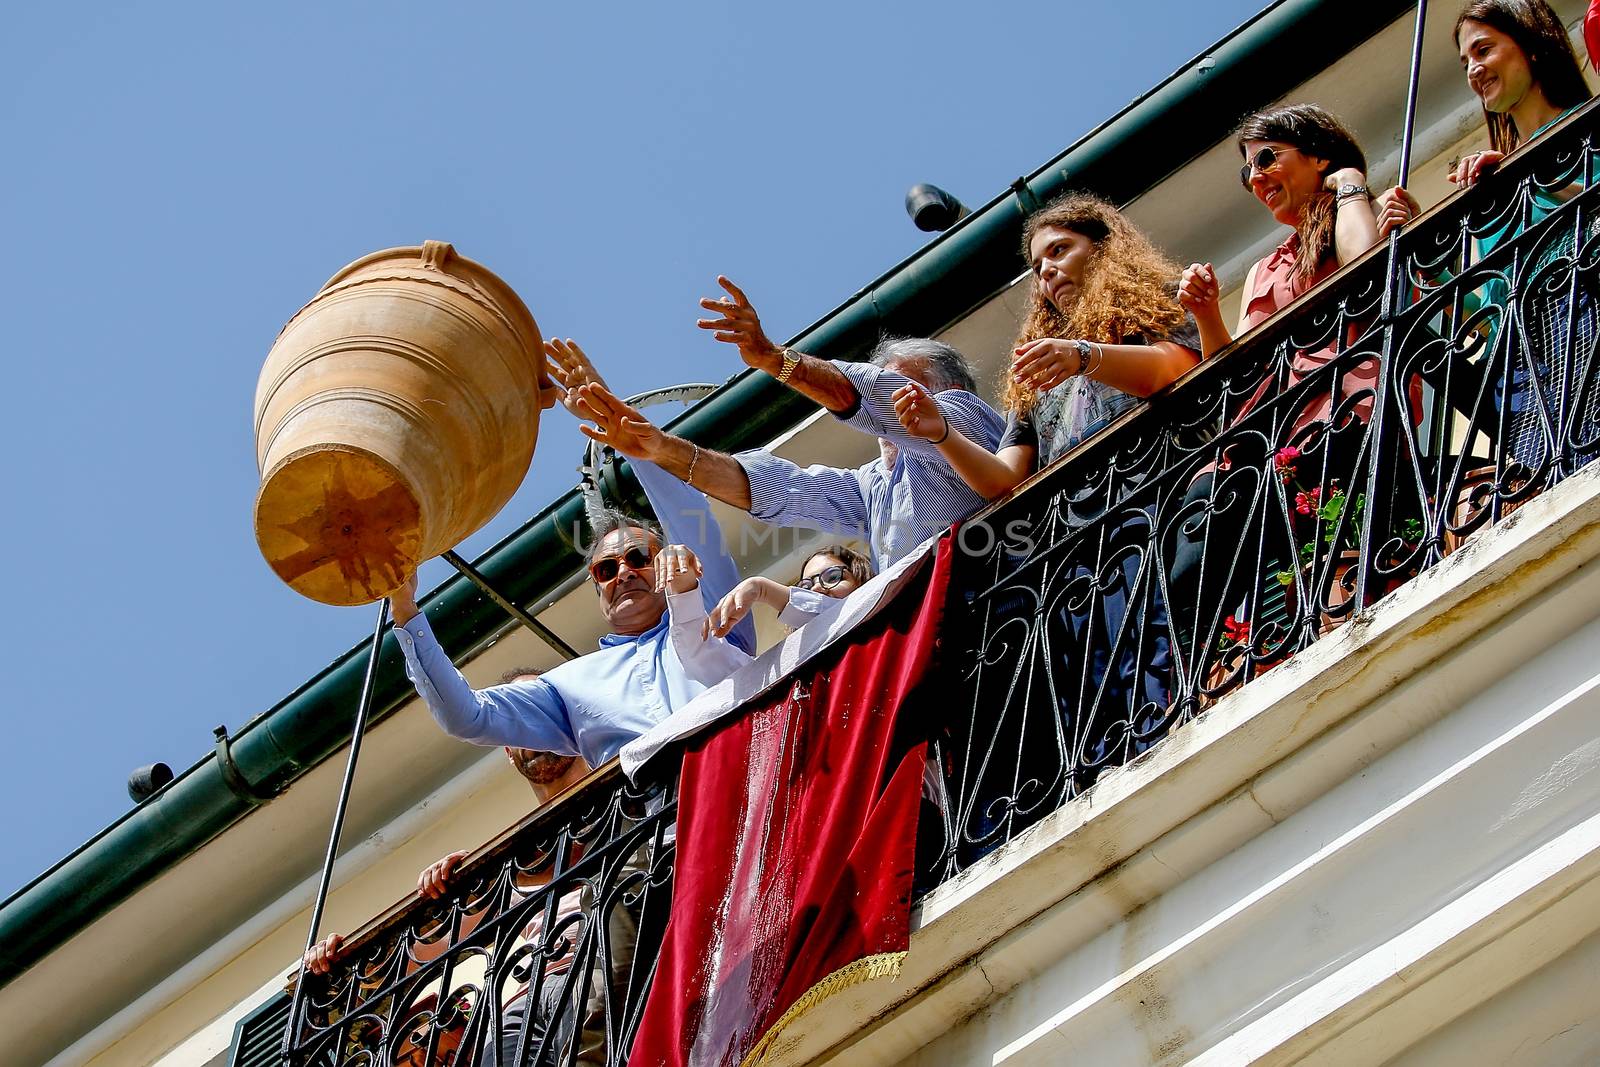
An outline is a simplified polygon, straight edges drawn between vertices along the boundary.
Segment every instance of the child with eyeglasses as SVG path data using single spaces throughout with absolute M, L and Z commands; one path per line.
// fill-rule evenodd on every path
M 791 628 L 798 628 L 817 616 L 824 613 L 873 577 L 872 564 L 866 555 L 842 544 L 833 544 L 814 552 L 804 563 L 800 578 L 792 588 L 762 576 L 747 578 L 726 595 L 705 620 L 702 635 L 708 639 L 721 639 L 760 602 L 778 612 L 778 621 Z

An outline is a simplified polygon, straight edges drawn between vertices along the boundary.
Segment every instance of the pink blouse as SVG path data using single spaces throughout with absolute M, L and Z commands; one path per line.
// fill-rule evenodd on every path
M 1338 271 L 1339 263 L 1332 251 L 1325 255 L 1311 279 L 1303 280 L 1296 276 L 1295 262 L 1300 243 L 1298 234 L 1292 232 L 1284 242 L 1256 265 L 1251 289 L 1245 298 L 1243 323 L 1247 329 L 1265 321 Z M 1370 419 L 1379 373 L 1378 357 L 1375 353 L 1371 358 L 1346 368 L 1340 380 L 1341 396 L 1346 397 L 1366 390 L 1369 394 L 1357 402 L 1354 413 L 1364 421 Z M 1295 350 L 1290 361 L 1288 384 L 1291 388 L 1336 357 L 1340 345 L 1333 339 L 1325 347 L 1315 350 Z M 1312 423 L 1329 419 L 1333 406 L 1332 396 L 1313 398 L 1295 420 L 1290 436 Z M 1271 392 L 1271 382 L 1265 382 L 1238 412 L 1242 418 Z M 1350 342 L 1360 330 L 1353 325 L 1344 341 Z
M 1337 271 L 1339 266 L 1336 256 L 1331 253 L 1324 257 L 1310 281 L 1300 281 L 1294 270 L 1300 242 L 1298 232 L 1291 232 L 1286 240 L 1256 265 L 1252 288 L 1245 305 L 1245 327 L 1251 328 L 1270 317 Z

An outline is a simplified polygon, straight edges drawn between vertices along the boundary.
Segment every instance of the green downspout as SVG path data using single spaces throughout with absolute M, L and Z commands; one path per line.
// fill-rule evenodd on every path
M 1323 68 L 1294 63 L 1299 56 L 1340 57 L 1413 7 L 1397 0 L 1281 0 L 1029 177 L 869 285 L 792 342 L 807 352 L 832 358 L 859 359 L 882 334 L 923 335 L 938 333 L 1009 283 L 1023 268 L 1017 245 L 1028 208 L 1070 188 L 1092 190 L 1120 203 L 1133 199 L 1213 145 L 1223 129 L 1244 113 L 1278 98 Z M 0 905 L 0 987 L 247 814 L 255 804 L 230 790 L 214 757 L 208 756 Z M 362 643 L 242 729 L 232 741 L 233 758 L 244 779 L 259 790 L 280 790 L 346 744 L 363 675 Z M 674 430 L 705 445 L 729 451 L 762 444 L 815 410 L 810 404 L 764 375 L 746 372 L 673 422 Z M 579 564 L 564 540 L 584 511 L 574 490 L 487 552 L 476 565 L 495 586 L 521 604 L 535 601 L 557 587 Z M 442 645 L 458 660 L 495 638 L 508 625 L 504 613 L 465 580 L 455 576 L 425 606 Z M 392 714 L 411 694 L 393 637 L 385 642 L 373 722 Z

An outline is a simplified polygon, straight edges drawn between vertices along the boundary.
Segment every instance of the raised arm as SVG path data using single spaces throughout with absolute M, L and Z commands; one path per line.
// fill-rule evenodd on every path
M 702 615 L 737 585 L 740 579 L 736 563 L 728 552 L 722 532 L 705 495 L 690 486 L 683 480 L 648 460 L 636 459 L 633 468 L 669 543 L 686 546 L 697 558 L 700 570 L 699 595 L 704 601 Z M 746 623 L 733 631 L 729 638 L 744 652 L 753 652 L 755 648 L 754 623 Z
M 657 589 L 666 593 L 669 622 L 669 641 L 687 677 L 708 687 L 716 684 L 753 660 L 753 648 L 743 649 L 733 643 L 725 631 L 714 636 L 707 634 L 707 606 L 699 591 L 704 588 L 702 564 L 684 545 L 671 545 L 657 556 Z
M 572 734 L 564 702 L 554 687 L 542 679 L 527 679 L 474 691 L 438 643 L 425 615 L 415 608 L 414 580 L 391 598 L 396 622 L 394 633 L 404 655 L 408 675 L 436 721 L 447 734 L 473 744 L 523 747 L 564 754 L 579 754 Z
M 1364 192 L 1359 194 L 1351 194 L 1336 200 L 1334 207 L 1335 215 L 1335 249 L 1338 262 L 1342 266 L 1352 261 L 1377 243 L 1379 239 L 1378 224 L 1370 194 Z M 1328 175 L 1324 185 L 1335 194 L 1341 187 L 1352 186 L 1365 188 L 1367 178 L 1363 172 L 1354 168 L 1343 168 Z
M 1037 451 L 1036 446 L 1009 445 L 992 452 L 971 440 L 949 420 L 936 398 L 916 383 L 910 381 L 895 392 L 893 397 L 897 420 L 905 432 L 922 442 L 936 447 L 960 477 L 977 493 L 986 499 L 993 500 L 1010 492 L 1034 471 Z
M 716 314 L 718 318 L 697 320 L 700 328 L 714 331 L 715 340 L 737 345 L 742 359 L 749 366 L 768 374 L 832 412 L 841 413 L 853 408 L 857 399 L 856 389 L 833 363 L 776 345 L 765 334 L 755 310 L 742 290 L 726 277 L 719 275 L 718 282 L 728 294 L 728 298 L 705 298 L 700 301 L 701 307 Z
M 623 402 L 602 385 L 590 384 L 579 388 L 575 400 L 595 424 L 581 424 L 580 429 L 585 435 L 633 459 L 650 461 L 677 478 L 713 497 L 747 512 L 751 507 L 750 486 L 743 467 L 730 456 L 697 446 L 683 438 L 668 434 L 652 423 L 637 409 Z
M 595 425 L 580 425 L 582 433 L 632 458 L 648 460 L 684 482 L 772 524 L 809 527 L 850 536 L 864 536 L 868 523 L 865 501 L 852 471 L 820 466 L 804 468 L 757 450 L 735 457 L 699 447 L 679 437 L 665 433 L 602 386 L 590 384 L 578 391 L 583 403 L 593 414 Z
M 940 451 L 932 442 L 907 431 L 896 412 L 895 397 L 899 391 L 916 383 L 905 375 L 866 363 L 838 364 L 836 368 L 854 384 L 859 400 L 852 410 L 836 413 L 843 422 L 867 434 L 889 440 L 908 453 L 930 456 Z M 928 395 L 942 417 L 953 429 L 981 447 L 993 447 L 998 441 L 1002 425 L 999 416 L 980 398 L 965 390 L 951 389 Z

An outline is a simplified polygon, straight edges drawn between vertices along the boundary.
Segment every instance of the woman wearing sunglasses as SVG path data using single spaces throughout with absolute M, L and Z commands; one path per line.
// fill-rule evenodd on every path
M 778 621 L 794 630 L 830 609 L 873 577 L 871 561 L 866 555 L 842 544 L 834 544 L 814 552 L 804 563 L 801 577 L 792 588 L 762 576 L 748 577 L 723 598 L 705 621 L 701 635 L 707 639 L 721 639 L 760 602 L 778 612 Z
M 1234 134 L 1242 157 L 1238 180 L 1277 222 L 1291 229 L 1275 250 L 1251 266 L 1242 286 L 1240 310 L 1235 333 L 1223 321 L 1219 302 L 1221 286 L 1212 263 L 1196 263 L 1186 268 L 1179 285 L 1179 298 L 1198 322 L 1203 354 L 1207 359 L 1240 335 L 1273 316 L 1376 244 L 1380 236 L 1366 177 L 1366 158 L 1354 136 L 1336 117 L 1316 104 L 1281 105 L 1245 117 Z M 1212 647 L 1224 614 L 1247 618 L 1243 605 L 1264 574 L 1289 570 L 1291 549 L 1279 519 L 1267 519 L 1254 503 L 1262 491 L 1252 463 L 1233 475 L 1210 464 L 1189 486 L 1180 514 L 1206 516 L 1206 521 L 1178 523 L 1170 570 L 1175 624 L 1180 640 L 1192 646 L 1191 663 L 1200 663 L 1202 650 Z M 1357 477 L 1356 465 L 1373 405 L 1379 369 L 1376 358 L 1347 364 L 1320 389 L 1311 388 L 1302 409 L 1271 427 L 1270 451 L 1292 448 L 1304 456 L 1301 470 L 1316 472 L 1315 495 L 1326 500 Z M 1337 335 L 1315 348 L 1284 349 L 1285 375 L 1266 379 L 1229 414 L 1232 423 L 1281 391 L 1294 388 L 1333 361 L 1346 338 Z M 1258 558 L 1251 521 L 1266 523 Z M 1348 401 L 1347 416 L 1335 420 L 1336 402 Z M 1238 492 L 1223 492 L 1227 480 Z
M 1260 111 L 1244 119 L 1235 134 L 1244 161 L 1239 173 L 1241 183 L 1278 222 L 1292 229 L 1276 250 L 1252 266 L 1245 277 L 1236 332 L 1241 334 L 1265 320 L 1374 245 L 1380 237 L 1365 174 L 1366 160 L 1353 135 L 1331 114 L 1317 105 L 1295 104 Z M 1198 323 L 1203 356 L 1208 357 L 1233 341 L 1220 311 L 1220 285 L 1212 263 L 1194 263 L 1183 272 L 1178 297 Z M 1292 370 L 1303 374 L 1321 363 L 1319 353 L 1305 353 Z

